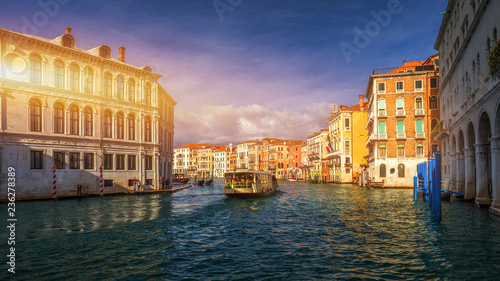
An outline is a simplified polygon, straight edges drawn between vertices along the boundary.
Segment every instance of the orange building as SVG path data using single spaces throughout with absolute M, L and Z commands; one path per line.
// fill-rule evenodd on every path
M 433 152 L 439 149 L 439 143 L 431 138 L 431 130 L 438 124 L 439 116 L 439 108 L 437 94 L 439 87 L 439 76 L 438 72 L 439 58 L 437 54 L 424 61 L 403 62 L 402 66 L 391 69 L 376 69 L 370 77 L 366 93 L 369 103 L 369 116 L 366 126 L 369 136 L 366 145 L 369 150 L 369 177 L 375 181 L 384 181 L 385 186 L 412 187 L 417 164 L 426 160 L 431 156 Z

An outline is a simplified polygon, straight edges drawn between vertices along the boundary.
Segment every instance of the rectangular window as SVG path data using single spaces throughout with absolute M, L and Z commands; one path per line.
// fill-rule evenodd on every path
M 113 180 L 104 180 L 104 187 L 112 187 L 113 185 Z
M 125 155 L 116 155 L 116 170 L 125 170 Z
M 104 169 L 107 170 L 112 170 L 113 168 L 113 154 L 104 154 Z
M 146 185 L 153 185 L 153 180 L 151 179 L 146 179 Z
M 430 78 L 430 87 L 431 89 L 435 89 L 438 88 L 438 81 L 437 77 L 434 77 Z
M 397 81 L 396 84 L 396 92 L 404 92 L 404 82 L 402 81 Z
M 92 153 L 84 153 L 84 169 L 94 169 L 94 154 Z
M 136 155 L 128 155 L 128 170 L 136 170 Z
M 423 84 L 422 80 L 416 80 L 415 83 L 415 91 L 423 91 Z
M 345 131 L 350 131 L 350 118 L 345 118 Z
M 385 93 L 385 82 L 379 82 L 378 85 L 378 93 Z
M 65 167 L 65 153 L 63 152 L 53 152 L 53 159 L 54 165 L 55 165 L 57 169 L 64 169 Z
M 146 170 L 152 170 L 153 164 L 153 157 L 151 156 L 146 156 L 145 162 L 146 160 L 145 167 L 146 165 Z
M 30 151 L 30 157 L 31 169 L 43 169 L 43 151 Z
M 384 146 L 380 146 L 379 149 L 379 157 L 381 158 L 385 158 L 386 156 L 386 147 Z
M 70 169 L 80 169 L 80 152 L 71 152 L 70 155 Z

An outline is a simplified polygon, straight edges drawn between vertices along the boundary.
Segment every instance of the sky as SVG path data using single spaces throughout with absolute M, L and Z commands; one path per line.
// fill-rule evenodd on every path
M 89 49 L 106 43 L 112 50 L 111 57 L 118 58 L 118 46 L 126 46 L 126 62 L 138 67 L 150 65 L 155 73 L 162 75 L 159 82 L 177 103 L 175 110 L 175 147 L 190 143 L 207 143 L 219 145 L 269 137 L 293 140 L 305 140 L 309 134 L 328 127 L 327 121 L 334 104 L 351 106 L 359 102 L 359 95 L 365 95 L 369 76 L 374 69 L 396 67 L 407 61 L 424 60 L 438 52 L 433 48 L 443 17 L 438 13 L 446 11 L 447 0 L 353 0 L 349 1 L 325 0 L 164 0 L 160 1 L 110 0 L 20 0 L 3 3 L 0 12 L 0 28 L 51 38 L 59 37 L 70 26 L 78 48 Z

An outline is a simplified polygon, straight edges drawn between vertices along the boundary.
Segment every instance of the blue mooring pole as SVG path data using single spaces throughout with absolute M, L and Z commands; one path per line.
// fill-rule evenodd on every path
M 441 221 L 441 155 L 439 151 L 436 151 L 435 154 L 435 180 L 434 178 L 436 189 L 436 214 L 437 220 Z

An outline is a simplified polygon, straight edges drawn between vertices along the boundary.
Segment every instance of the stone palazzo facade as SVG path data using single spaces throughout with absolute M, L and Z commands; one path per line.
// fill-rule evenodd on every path
M 149 66 L 139 68 L 125 63 L 125 47 L 119 47 L 119 59 L 111 58 L 111 49 L 106 44 L 87 50 L 75 47 L 75 40 L 70 28 L 66 28 L 66 33 L 54 39 L 46 38 L 0 29 L 0 185 L 7 187 L 7 172 L 9 167 L 15 167 L 16 199 L 39 199 L 52 197 L 54 166 L 56 171 L 56 190 L 58 196 L 76 196 L 79 189 L 83 194 L 100 194 L 100 167 L 103 167 L 104 194 L 133 191 L 132 182 L 135 177 L 143 189 L 158 189 L 162 180 L 171 176 L 173 156 L 174 114 L 175 101 L 158 83 L 160 75 L 153 72 Z M 0 188 L 0 200 L 7 200 L 7 188 Z

